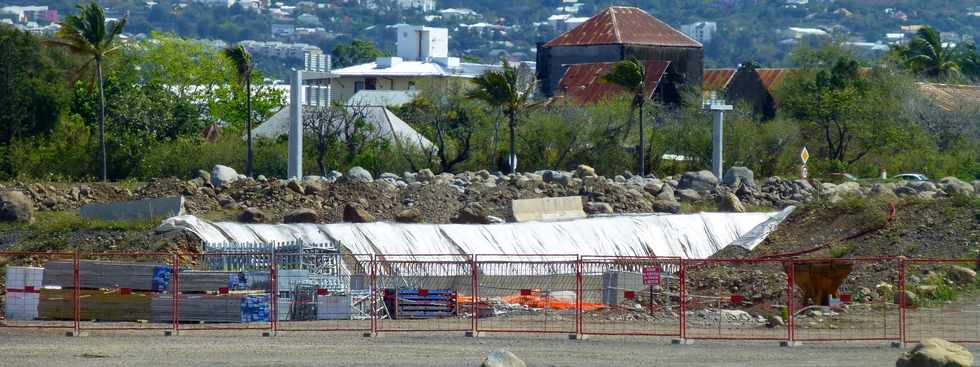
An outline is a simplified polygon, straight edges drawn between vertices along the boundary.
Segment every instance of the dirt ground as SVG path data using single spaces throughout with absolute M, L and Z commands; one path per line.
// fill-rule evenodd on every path
M 676 346 L 661 338 L 596 337 L 582 341 L 567 340 L 564 335 L 529 335 L 495 334 L 478 338 L 463 338 L 460 333 L 438 335 L 388 334 L 375 338 L 364 338 L 354 334 L 294 333 L 265 339 L 256 332 L 197 333 L 187 332 L 177 337 L 165 337 L 157 333 L 129 333 L 116 331 L 79 338 L 64 337 L 52 331 L 0 330 L 0 365 L 9 366 L 224 366 L 478 366 L 489 351 L 507 349 L 524 359 L 531 366 L 748 366 L 892 366 L 901 352 L 882 343 L 858 344 L 839 343 L 805 345 L 793 348 L 782 348 L 773 343 L 698 342 L 692 345 Z M 980 354 L 980 346 L 970 346 L 974 354 Z

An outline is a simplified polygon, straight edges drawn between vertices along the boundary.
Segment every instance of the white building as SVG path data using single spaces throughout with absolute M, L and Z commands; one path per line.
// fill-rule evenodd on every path
M 266 42 L 250 40 L 245 40 L 240 43 L 253 54 L 277 58 L 296 59 L 303 59 L 306 52 L 323 53 L 319 47 L 303 43 L 286 43 L 274 41 L 270 42 Z
M 821 29 L 815 28 L 793 27 L 789 27 L 787 30 L 787 35 L 793 38 L 798 39 L 808 36 L 829 36 L 829 33 Z
M 436 0 L 397 0 L 399 7 L 403 9 L 414 9 L 423 12 L 432 12 L 436 10 Z
M 717 26 L 716 22 L 702 21 L 681 26 L 681 31 L 691 37 L 703 44 L 710 42 L 717 30 Z
M 449 56 L 448 47 L 449 34 L 447 28 L 438 28 L 408 25 L 400 25 L 394 29 L 397 33 L 396 56 L 380 57 L 372 62 L 329 71 L 326 79 L 318 83 L 330 85 L 333 100 L 346 100 L 361 90 L 398 91 L 406 91 L 429 86 L 437 88 L 445 88 L 451 83 L 464 81 L 475 77 L 488 70 L 495 70 L 500 66 L 460 62 L 459 58 Z

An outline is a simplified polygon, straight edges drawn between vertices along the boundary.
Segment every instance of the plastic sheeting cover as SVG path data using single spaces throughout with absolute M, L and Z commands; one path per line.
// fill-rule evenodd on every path
M 371 223 L 297 224 L 246 224 L 225 222 L 213 223 L 191 216 L 181 216 L 168 219 L 160 226 L 160 231 L 185 230 L 192 232 L 208 245 L 207 251 L 234 251 L 237 244 L 298 242 L 310 247 L 344 249 L 354 254 L 415 255 L 436 254 L 470 254 L 483 255 L 520 254 L 531 260 L 540 255 L 647 256 L 672 256 L 697 259 L 706 258 L 730 244 L 738 245 L 750 250 L 763 240 L 794 208 L 790 207 L 780 212 L 754 213 L 708 213 L 677 215 L 650 214 L 605 216 L 557 222 L 531 222 L 488 225 Z

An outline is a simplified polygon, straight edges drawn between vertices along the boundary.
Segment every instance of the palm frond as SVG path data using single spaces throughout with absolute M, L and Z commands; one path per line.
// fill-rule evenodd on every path
M 248 80 L 251 76 L 253 68 L 253 61 L 251 55 L 244 46 L 239 44 L 229 46 L 223 50 L 223 54 L 232 64 L 236 70 L 236 74 L 241 82 Z

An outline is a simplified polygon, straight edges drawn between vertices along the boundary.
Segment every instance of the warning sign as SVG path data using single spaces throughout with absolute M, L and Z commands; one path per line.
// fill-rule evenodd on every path
M 646 285 L 656 286 L 660 285 L 661 279 L 661 273 L 659 268 L 653 267 L 645 267 L 642 272 L 643 278 L 643 284 Z

